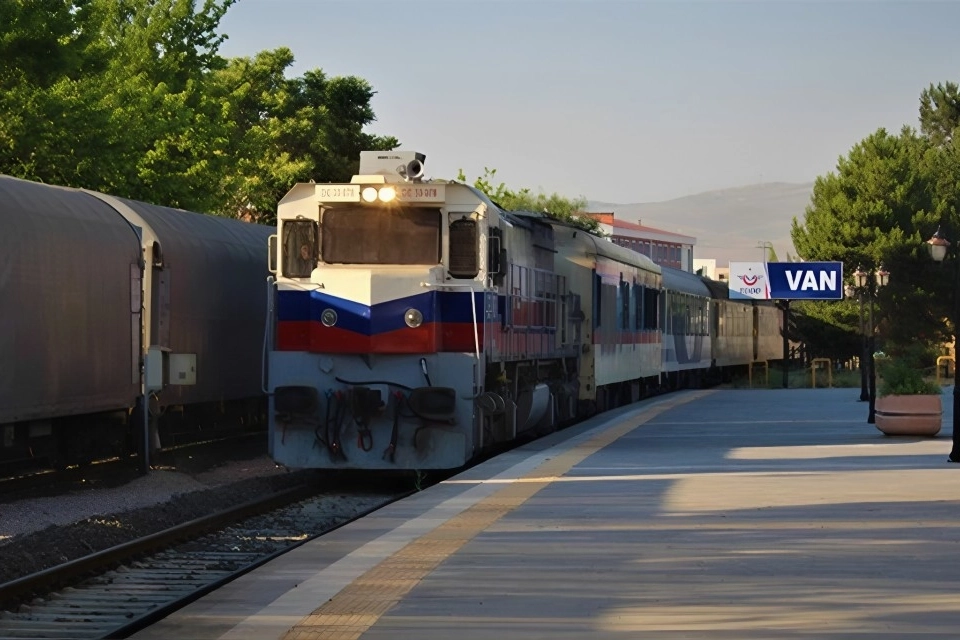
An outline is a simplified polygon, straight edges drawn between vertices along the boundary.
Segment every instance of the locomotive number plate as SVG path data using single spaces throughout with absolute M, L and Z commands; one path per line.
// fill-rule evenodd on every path
M 317 184 L 316 187 L 316 197 L 319 202 L 359 202 L 360 198 L 360 185 L 350 184 L 322 185 Z
M 405 202 L 445 202 L 445 185 L 416 184 L 414 185 L 397 185 L 397 200 Z

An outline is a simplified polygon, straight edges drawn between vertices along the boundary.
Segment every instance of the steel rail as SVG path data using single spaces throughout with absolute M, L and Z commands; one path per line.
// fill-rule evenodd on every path
M 317 493 L 318 487 L 314 484 L 306 484 L 255 500 L 215 513 L 192 520 L 177 526 L 76 559 L 0 585 L 0 605 L 4 606 L 21 601 L 40 592 L 48 592 L 94 572 L 106 570 L 131 559 L 171 545 L 182 540 L 196 536 L 243 518 L 254 515 L 307 498 Z
M 290 545 L 263 557 L 232 573 L 195 590 L 191 593 L 147 612 L 123 626 L 104 636 L 105 640 L 109 640 L 126 638 L 154 624 L 174 612 L 229 583 L 243 575 L 316 538 L 331 532 L 364 517 L 388 504 L 409 496 L 417 491 L 413 490 L 396 496 L 392 499 L 381 504 L 377 504 L 356 514 L 352 517 L 316 535 Z

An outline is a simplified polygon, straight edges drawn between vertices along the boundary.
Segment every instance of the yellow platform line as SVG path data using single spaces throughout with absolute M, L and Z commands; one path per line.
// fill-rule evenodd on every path
M 366 572 L 313 612 L 302 619 L 283 636 L 284 640 L 357 640 L 422 580 L 470 540 L 519 506 L 583 460 L 662 413 L 683 404 L 698 399 L 712 392 L 695 392 L 654 406 L 639 415 L 626 418 L 553 458 L 547 460 L 515 482 L 494 493 L 410 543 Z

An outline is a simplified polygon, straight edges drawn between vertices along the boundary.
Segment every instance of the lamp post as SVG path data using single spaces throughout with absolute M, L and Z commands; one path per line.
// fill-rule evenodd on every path
M 874 355 L 875 349 L 874 302 L 877 291 L 888 284 L 890 273 L 881 265 L 877 271 L 873 274 L 863 271 L 859 266 L 854 275 L 857 287 L 866 293 L 868 301 L 867 328 L 865 344 L 866 359 L 869 377 L 868 381 L 869 385 L 868 395 L 869 405 L 867 423 L 875 424 L 876 380 L 876 375 Z M 865 394 L 861 390 L 861 399 Z M 861 379 L 863 384 L 863 373 Z
M 960 463 L 960 395 L 958 395 L 958 384 L 960 384 L 960 369 L 954 361 L 954 372 L 952 434 L 952 448 L 948 458 L 948 462 Z M 950 243 L 942 234 L 939 228 L 926 243 L 934 261 L 943 262 L 946 257 Z M 957 324 L 960 319 L 960 294 L 954 287 L 954 312 L 953 316 L 954 328 L 954 358 L 958 356 Z M 958 281 L 960 281 L 960 271 L 958 271 Z M 959 265 L 960 260 L 955 260 Z
M 861 277 L 865 278 L 866 276 L 858 266 L 857 270 L 854 274 L 856 284 L 850 286 L 847 293 L 848 297 L 852 297 L 856 294 L 859 305 L 859 330 L 861 338 L 860 362 L 859 366 L 861 377 L 861 389 L 859 401 L 864 402 L 869 401 L 868 384 L 868 372 L 867 365 L 869 358 L 867 350 L 867 335 L 864 316 L 864 299 L 863 290 L 859 284 Z
M 768 250 L 772 250 L 774 248 L 772 243 L 768 241 L 762 241 L 757 243 L 757 248 L 761 248 L 762 252 L 762 262 L 767 264 L 769 255 Z

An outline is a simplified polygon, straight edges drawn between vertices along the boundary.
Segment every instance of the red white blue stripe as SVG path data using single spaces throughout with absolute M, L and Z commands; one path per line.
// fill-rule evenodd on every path
M 319 291 L 279 290 L 277 302 L 277 349 L 321 353 L 429 353 L 441 351 L 475 351 L 473 312 L 470 308 L 471 297 L 476 307 L 477 337 L 482 346 L 484 330 L 483 292 L 457 292 L 431 291 L 371 305 L 366 305 Z M 422 324 L 415 328 L 407 326 L 404 317 L 409 309 L 417 309 L 423 316 Z M 321 321 L 321 316 L 328 308 L 337 314 L 337 322 L 328 328 Z

